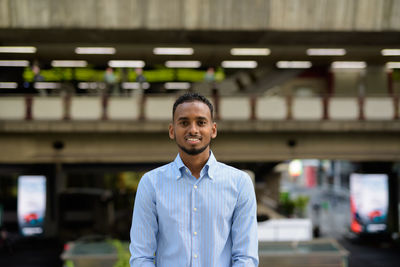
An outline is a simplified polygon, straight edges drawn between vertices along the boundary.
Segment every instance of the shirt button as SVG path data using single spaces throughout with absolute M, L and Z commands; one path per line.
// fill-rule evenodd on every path
M 197 211 L 197 208 L 192 209 L 195 211 Z
M 194 235 L 197 235 L 197 232 L 194 232 Z
M 195 184 L 194 189 L 197 189 L 197 185 L 196 186 Z
M 189 172 L 187 168 L 186 170 L 187 174 Z
M 197 258 L 198 257 L 197 254 L 194 254 L 194 258 Z

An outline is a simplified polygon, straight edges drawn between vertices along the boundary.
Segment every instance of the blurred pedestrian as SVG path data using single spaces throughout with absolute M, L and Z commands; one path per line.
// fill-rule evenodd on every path
M 145 88 L 144 87 L 146 82 L 146 78 L 143 73 L 143 69 L 141 68 L 137 68 L 135 69 L 136 77 L 136 82 L 139 84 L 139 88 L 133 91 L 134 92 L 133 95 L 140 96 L 142 96 Z
M 119 89 L 117 81 L 117 78 L 112 68 L 110 67 L 108 67 L 105 72 L 104 76 L 104 80 L 106 84 L 107 95 L 112 95 L 114 96 L 119 95 Z
M 38 83 L 43 82 L 45 81 L 44 77 L 40 74 L 41 70 L 39 64 L 36 62 L 35 62 L 32 67 L 32 71 L 34 74 L 34 79 L 33 77 L 34 83 L 34 84 Z M 39 93 L 40 96 L 47 96 L 48 94 L 47 90 L 45 89 L 37 89 Z

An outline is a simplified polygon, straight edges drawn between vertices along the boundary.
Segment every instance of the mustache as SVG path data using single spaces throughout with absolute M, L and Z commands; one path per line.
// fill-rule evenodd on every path
M 200 139 L 203 138 L 199 135 L 187 135 L 186 134 L 185 139 L 192 138 L 196 138 Z

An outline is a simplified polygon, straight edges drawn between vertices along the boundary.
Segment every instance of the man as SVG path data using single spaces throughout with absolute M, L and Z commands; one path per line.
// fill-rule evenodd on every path
M 211 140 L 217 136 L 217 127 L 213 119 L 213 106 L 205 97 L 195 93 L 188 93 L 178 98 L 173 107 L 173 121 L 169 127 L 169 137 L 177 143 L 179 153 L 174 161 L 149 172 L 144 175 L 139 184 L 136 196 L 132 222 L 130 251 L 132 255 L 130 261 L 131 266 L 144 267 L 150 266 L 165 267 L 174 267 L 199 266 L 203 267 L 258 266 L 258 246 L 256 212 L 256 202 L 253 184 L 250 178 L 246 173 L 221 163 L 217 162 L 210 148 Z

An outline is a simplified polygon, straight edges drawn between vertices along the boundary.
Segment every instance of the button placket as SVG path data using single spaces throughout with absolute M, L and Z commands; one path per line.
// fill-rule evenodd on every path
M 192 194 L 192 199 L 193 203 L 192 208 L 193 219 L 192 224 L 192 253 L 194 262 L 194 266 L 197 266 L 196 262 L 198 262 L 199 253 L 199 241 L 197 235 L 198 235 L 197 228 L 198 227 L 196 222 L 198 222 L 196 220 L 199 215 L 198 214 L 198 204 L 196 201 L 196 196 L 198 189 L 198 183 L 200 182 L 201 178 L 193 185 Z

